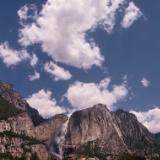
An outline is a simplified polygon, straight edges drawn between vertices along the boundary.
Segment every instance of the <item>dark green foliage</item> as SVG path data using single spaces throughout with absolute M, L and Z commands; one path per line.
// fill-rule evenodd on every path
M 89 157 L 91 158 L 96 157 L 102 160 L 106 158 L 108 155 L 107 153 L 102 152 L 100 147 L 99 147 L 93 142 L 88 142 L 88 143 L 83 145 L 76 150 L 76 154 L 79 158 L 81 154 L 82 155 L 85 155 L 83 156 Z
M 117 160 L 145 160 L 145 158 L 143 157 L 138 156 L 134 155 L 130 155 L 130 154 L 125 153 L 123 154 L 119 156 L 118 156 Z
M 36 126 L 45 121 L 46 120 L 42 118 L 44 117 L 40 116 L 40 115 L 36 109 L 32 108 L 28 105 L 26 108 L 26 110 L 28 114 L 31 118 L 34 125 Z
M 0 97 L 0 120 L 6 120 L 10 117 L 16 116 L 17 115 L 21 113 L 23 111 L 19 109 L 18 109 L 9 103 L 4 98 Z
M 31 160 L 39 160 L 39 159 L 36 153 L 32 155 Z
M 155 137 L 156 143 L 160 143 L 160 133 L 157 133 L 156 135 L 155 133 Z
M 90 157 L 94 157 L 94 151 L 92 145 L 91 147 L 91 142 L 88 142 L 88 143 L 81 146 L 76 150 L 76 155 L 79 156 L 80 155 L 84 155 Z
M 0 153 L 0 160 L 24 160 L 22 159 L 17 157 L 13 157 L 10 153 Z
M 0 153 L 0 160 L 25 160 L 25 159 L 23 156 L 22 158 L 14 157 L 9 153 Z M 32 155 L 31 160 L 39 160 L 39 159 L 36 153 Z
M 154 135 L 155 137 L 155 147 L 154 145 L 155 149 L 155 152 L 159 154 L 160 156 L 160 133 L 158 133 Z M 160 158 L 158 159 L 160 160 Z
M 25 152 L 22 158 L 13 157 L 10 153 L 0 153 L 0 160 L 25 160 L 25 155 L 24 157 L 25 153 L 30 152 L 32 151 L 28 148 L 28 149 L 24 147 L 27 145 L 43 144 L 44 146 L 44 142 L 38 140 L 24 135 L 23 134 L 19 134 L 9 131 L 5 131 L 0 133 L 0 137 L 7 137 L 12 138 L 12 137 L 16 138 L 20 138 L 24 140 L 24 145 L 23 143 L 21 147 L 24 149 Z M 39 160 L 37 156 L 37 154 L 33 154 L 31 160 Z
M 20 138 L 24 140 L 28 141 L 27 145 L 42 144 L 43 144 L 45 143 L 34 138 L 26 136 L 27 135 L 19 134 L 9 131 L 3 131 L 5 132 L 0 132 L 0 137 L 11 137 Z
M 75 153 L 77 157 L 78 158 L 82 156 L 86 157 L 90 157 L 91 158 L 96 157 L 100 159 L 101 160 L 105 160 L 108 158 L 106 157 L 111 157 L 115 160 L 145 160 L 145 158 L 140 156 L 135 155 L 126 153 L 120 154 L 120 153 L 116 155 L 109 154 L 108 152 L 104 152 L 104 150 L 101 150 L 101 148 L 97 146 L 94 142 L 90 142 L 86 144 L 79 147 L 75 152 Z M 155 160 L 160 160 L 158 159 L 152 159 Z

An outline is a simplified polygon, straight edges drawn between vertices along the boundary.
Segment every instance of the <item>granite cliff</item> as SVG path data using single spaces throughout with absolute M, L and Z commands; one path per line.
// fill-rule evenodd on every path
M 0 159 L 15 160 L 58 160 L 63 159 L 70 160 L 75 160 L 92 158 L 94 160 L 160 160 L 160 134 L 156 134 L 154 135 L 147 130 L 137 119 L 133 114 L 126 112 L 122 110 L 118 110 L 113 112 L 108 110 L 106 106 L 102 104 L 98 104 L 93 107 L 74 112 L 69 118 L 64 114 L 56 115 L 48 119 L 44 119 L 39 115 L 38 111 L 30 107 L 26 101 L 14 90 L 12 85 L 0 81 Z
M 131 157 L 127 159 L 155 159 L 160 158 L 160 151 L 159 145 L 155 139 L 155 136 L 148 131 L 142 124 L 138 122 L 136 116 L 131 113 L 126 112 L 122 110 L 118 110 L 114 112 L 109 111 L 105 105 L 101 104 L 94 105 L 95 106 L 73 113 L 69 120 L 67 132 L 66 137 L 66 146 L 70 146 L 66 150 L 66 158 L 69 154 L 73 158 L 76 152 L 76 156 L 84 155 L 85 156 L 96 157 L 100 159 L 119 159 L 120 157 L 124 157 L 121 159 L 125 160 L 124 156 L 125 157 Z
M 49 119 L 45 120 L 42 118 L 36 110 L 31 108 L 23 98 L 17 94 L 11 85 L 0 81 L 0 159 L 4 158 L 8 159 L 23 160 L 49 160 L 52 156 L 49 152 L 49 150 L 54 133 L 57 132 L 67 120 L 67 116 L 62 114 L 61 115 L 57 115 Z

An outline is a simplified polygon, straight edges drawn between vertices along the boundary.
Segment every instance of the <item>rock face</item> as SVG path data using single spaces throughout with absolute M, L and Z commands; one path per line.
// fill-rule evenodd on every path
M 138 121 L 135 115 L 131 113 L 126 112 L 122 110 L 118 110 L 115 112 L 113 112 L 113 116 L 116 122 L 116 123 L 120 129 L 123 137 L 124 142 L 127 146 L 130 151 L 140 155 L 151 154 L 152 150 L 153 147 L 154 149 L 154 136 L 140 123 Z
M 30 107 L 24 99 L 15 92 L 11 85 L 4 83 L 0 82 L 0 109 L 4 114 L 0 113 L 0 159 L 4 158 L 13 159 L 33 160 L 49 160 L 51 157 L 49 152 L 49 148 L 52 143 L 52 137 L 62 126 L 67 120 L 69 118 L 63 114 L 55 116 L 49 119 L 45 120 L 40 116 L 38 112 Z
M 102 104 L 98 104 L 90 108 L 74 112 L 68 120 L 68 117 L 64 114 L 57 115 L 47 120 L 43 119 L 39 114 L 37 110 L 31 108 L 27 103 L 20 95 L 16 93 L 12 86 L 4 82 L 0 82 L 0 159 L 17 160 L 57 160 L 62 159 L 66 160 L 70 159 L 74 160 L 79 158 L 85 160 L 85 157 L 89 157 L 92 159 L 109 160 L 126 160 L 130 159 L 143 160 L 155 160 L 160 159 L 160 134 L 153 135 L 141 124 L 133 114 L 120 110 L 113 112 L 109 111 L 106 106 Z
M 118 110 L 114 112 L 110 112 L 107 107 L 101 104 L 98 104 L 90 108 L 79 111 L 73 113 L 69 120 L 68 128 L 66 136 L 66 145 L 69 148 L 74 148 L 71 153 L 78 153 L 86 155 L 88 154 L 94 156 L 100 157 L 103 159 L 110 155 L 122 155 L 126 153 L 139 156 L 147 157 L 157 155 L 159 154 L 155 148 L 155 144 L 154 137 L 143 125 L 138 122 L 137 118 L 133 114 L 126 112 L 122 110 Z M 66 148 L 66 153 L 68 151 Z M 102 155 L 99 154 L 102 153 Z M 112 158 L 115 159 L 117 158 Z
M 0 153 L 10 153 L 13 157 L 17 157 L 21 158 L 25 156 L 29 153 L 33 156 L 35 153 L 39 159 L 40 160 L 48 160 L 49 158 L 49 152 L 48 147 L 49 147 L 52 136 L 63 124 L 67 119 L 68 118 L 64 115 L 58 115 L 49 120 L 48 120 L 37 126 L 34 126 L 34 125 L 31 119 L 26 112 L 25 112 L 13 117 L 7 119 L 9 120 L 1 120 L 0 123 Z M 28 148 L 29 150 L 26 149 Z
M 156 133 L 158 134 L 155 134 L 155 138 L 156 142 L 160 143 L 160 133 Z
M 14 91 L 13 85 L 0 81 L 0 96 L 5 99 L 11 104 L 17 108 L 18 108 L 25 111 L 26 109 L 27 104 L 25 100 Z
M 1 120 L 0 123 L 0 132 L 4 132 L 6 131 L 13 132 L 18 134 L 23 135 L 37 139 L 37 140 L 49 142 L 52 137 L 52 136 L 54 132 L 55 131 L 62 126 L 62 124 L 66 122 L 68 118 L 67 117 L 66 115 L 60 114 L 62 115 L 57 115 L 52 118 L 48 120 L 47 120 L 39 125 L 35 127 L 31 119 L 26 112 L 25 112 L 13 117 L 8 118 L 8 120 Z
M 26 111 L 31 118 L 33 123 L 35 124 L 33 125 L 37 125 L 44 121 L 44 119 L 39 115 L 38 111 L 30 107 L 26 101 L 14 90 L 13 85 L 0 81 L 0 97 L 4 98 L 7 102 L 11 104 L 18 109 L 23 110 L 21 111 Z
M 69 145 L 74 145 L 79 146 L 88 142 L 96 141 L 95 143 L 99 144 L 99 145 L 110 153 L 114 152 L 125 151 L 127 150 L 125 143 L 123 141 L 122 134 L 119 128 L 115 122 L 111 113 L 107 108 L 106 106 L 102 105 L 98 104 L 100 105 L 95 105 L 94 107 L 90 108 L 80 111 L 74 112 L 69 121 L 68 128 L 66 136 L 66 144 Z

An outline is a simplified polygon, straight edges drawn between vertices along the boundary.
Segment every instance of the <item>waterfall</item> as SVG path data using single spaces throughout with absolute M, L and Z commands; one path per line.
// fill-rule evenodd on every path
M 55 130 L 57 131 L 53 134 L 52 139 L 49 146 L 49 150 L 52 156 L 56 157 L 58 160 L 62 160 L 63 158 L 63 145 L 65 141 L 65 137 L 67 129 L 68 123 L 68 121 L 67 121 L 59 128 Z

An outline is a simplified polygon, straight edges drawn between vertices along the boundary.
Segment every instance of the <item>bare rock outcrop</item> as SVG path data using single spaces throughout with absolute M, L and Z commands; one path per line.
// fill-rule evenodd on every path
M 114 120 L 111 113 L 107 108 L 105 105 L 99 104 L 91 108 L 86 109 L 79 111 L 77 111 L 70 117 L 66 137 L 66 144 L 75 146 L 73 145 L 79 146 L 85 144 L 89 142 L 94 142 L 102 148 L 105 148 L 106 151 L 110 153 L 114 152 L 125 151 L 127 149 L 125 144 L 123 141 L 122 134 L 119 128 L 115 122 L 114 124 Z
M 24 160 L 47 160 L 50 158 L 49 147 L 50 147 L 53 135 L 57 132 L 68 119 L 67 115 L 62 114 L 54 116 L 50 119 L 44 120 L 35 109 L 32 109 L 24 99 L 15 92 L 12 85 L 0 81 L 0 108 L 2 112 L 0 114 L 0 159 L 4 157 L 7 158 L 20 158 Z
M 102 104 L 98 104 L 93 107 L 74 112 L 69 119 L 65 114 L 56 115 L 49 119 L 45 120 L 39 115 L 38 111 L 30 107 L 26 101 L 14 90 L 12 85 L 0 81 L 0 158 L 31 160 L 48 160 L 57 159 L 55 160 L 70 159 L 74 160 L 77 159 L 89 159 L 112 160 L 124 160 L 126 156 L 132 159 L 136 159 L 141 158 L 151 160 L 151 159 L 160 158 L 160 134 L 153 135 L 141 124 L 133 114 L 120 110 L 114 111 L 109 111 L 106 106 Z
M 10 104 L 18 109 L 21 109 L 19 110 L 27 112 L 30 117 L 31 117 L 32 121 L 35 124 L 33 125 L 37 125 L 44 121 L 45 120 L 41 117 L 36 109 L 30 107 L 24 98 L 17 93 L 14 89 L 13 85 L 11 84 L 10 84 L 0 81 L 0 97 L 4 99 Z
M 151 153 L 154 148 L 154 138 L 153 134 L 150 133 L 146 127 L 145 127 L 139 122 L 134 114 L 126 112 L 120 109 L 112 113 L 114 118 L 117 125 L 120 129 L 125 143 L 130 151 L 140 155 L 151 154 L 153 153 Z
M 71 116 L 69 120 L 67 132 L 66 137 L 66 146 L 64 150 L 66 155 L 74 154 L 92 156 L 96 156 L 101 159 L 106 159 L 110 157 L 115 160 L 118 156 L 127 154 L 135 156 L 134 155 L 151 159 L 156 155 L 160 156 L 160 148 L 157 150 L 155 143 L 154 136 L 140 123 L 138 121 L 135 115 L 129 113 L 122 110 L 118 110 L 114 112 L 108 110 L 106 106 L 102 104 L 99 104 L 89 108 L 74 112 Z

